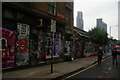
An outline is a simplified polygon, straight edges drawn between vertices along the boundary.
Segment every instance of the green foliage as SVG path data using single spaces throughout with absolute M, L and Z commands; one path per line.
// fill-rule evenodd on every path
M 107 43 L 109 40 L 107 36 L 108 36 L 107 32 L 105 32 L 105 31 L 100 29 L 96 27 L 94 28 L 92 28 L 92 29 L 88 31 L 88 36 L 95 42 L 102 46 L 107 44 Z

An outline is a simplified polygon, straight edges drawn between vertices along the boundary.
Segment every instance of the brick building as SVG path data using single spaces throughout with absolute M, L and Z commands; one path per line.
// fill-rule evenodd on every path
M 2 3 L 2 15 L 3 13 L 2 22 L 2 31 L 3 37 L 2 35 L 1 41 L 4 42 L 3 45 L 9 46 L 9 52 L 11 52 L 7 58 L 10 58 L 9 61 L 5 60 L 3 60 L 3 64 L 3 68 L 12 67 L 24 65 L 28 65 L 29 64 L 33 65 L 37 63 L 38 60 L 40 62 L 48 60 L 47 59 L 51 54 L 50 48 L 51 49 L 52 49 L 53 43 L 52 44 L 53 39 L 51 29 L 51 24 L 53 20 L 56 26 L 56 30 L 55 34 L 54 43 L 55 48 L 54 57 L 59 57 L 62 55 L 63 58 L 64 54 L 65 41 L 69 41 L 72 42 L 71 35 L 72 37 L 73 23 L 73 2 L 8 2 Z M 70 36 L 66 38 L 66 35 L 68 35 Z M 5 56 L 3 56 L 3 59 L 4 59 Z M 12 40 L 12 44 L 11 42 Z

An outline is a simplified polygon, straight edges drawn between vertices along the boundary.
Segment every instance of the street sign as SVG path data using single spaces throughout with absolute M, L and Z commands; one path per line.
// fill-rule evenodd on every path
M 51 32 L 53 32 L 53 53 L 51 55 L 51 73 L 53 73 L 53 60 L 54 48 L 55 48 L 54 43 L 54 34 L 56 31 L 56 21 L 55 20 L 51 20 Z
M 51 32 L 56 32 L 56 21 L 55 20 L 51 20 Z

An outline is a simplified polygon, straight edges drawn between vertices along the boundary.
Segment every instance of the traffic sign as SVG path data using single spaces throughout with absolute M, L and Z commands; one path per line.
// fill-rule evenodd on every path
M 56 20 L 51 20 L 51 32 L 56 32 Z

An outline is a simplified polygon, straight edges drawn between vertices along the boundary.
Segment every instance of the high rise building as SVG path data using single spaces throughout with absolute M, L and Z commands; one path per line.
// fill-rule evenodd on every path
M 76 25 L 78 28 L 83 30 L 83 21 L 84 23 L 83 18 L 83 13 L 80 11 L 78 11 L 77 14 L 77 18 L 75 19 L 77 19 L 76 23 L 77 21 Z
M 107 32 L 107 24 L 102 21 L 102 18 L 98 18 L 100 19 L 97 19 L 97 27 Z
M 120 41 L 120 0 L 118 3 L 118 38 Z

